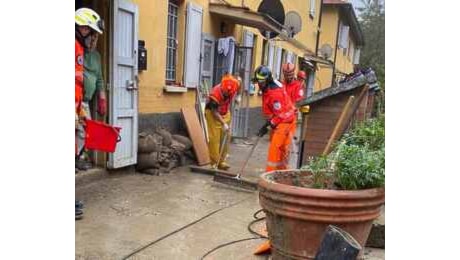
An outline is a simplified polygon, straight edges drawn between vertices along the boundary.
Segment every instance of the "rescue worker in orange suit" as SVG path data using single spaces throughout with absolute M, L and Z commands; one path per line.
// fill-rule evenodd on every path
M 302 82 L 296 79 L 295 76 L 295 65 L 291 63 L 286 63 L 282 65 L 282 69 L 284 77 L 284 79 L 283 83 L 286 89 L 286 91 L 290 97 L 292 102 L 294 105 L 299 101 L 303 99 L 304 95 L 304 85 L 301 84 Z
M 296 119 L 295 108 L 283 85 L 279 81 L 272 79 L 272 74 L 269 68 L 265 66 L 259 66 L 255 71 L 254 78 L 262 92 L 262 111 L 267 120 L 258 133 L 258 136 L 261 137 L 268 133 L 269 129 L 272 129 L 270 137 L 270 143 L 267 161 L 266 171 L 287 169 L 289 160 L 289 149 L 296 126 Z
M 231 117 L 230 108 L 232 101 L 237 95 L 241 84 L 240 80 L 227 73 L 222 78 L 221 82 L 211 89 L 205 108 L 205 115 L 209 136 L 208 148 L 211 162 L 211 166 L 223 170 L 227 170 L 231 167 L 225 161 L 227 156 L 230 136 L 230 129 Z
M 84 88 L 83 83 L 84 79 L 83 75 L 84 69 L 84 52 L 87 47 L 90 40 L 90 34 L 93 32 L 102 33 L 101 26 L 102 21 L 99 15 L 94 11 L 88 8 L 80 8 L 75 13 L 75 21 L 76 25 L 75 36 L 75 113 L 75 127 L 76 131 L 75 150 L 76 157 L 84 144 L 77 143 L 77 134 L 81 131 L 77 130 L 83 127 L 82 126 L 86 117 L 84 110 L 82 109 L 83 91 Z M 83 203 L 77 200 L 75 202 L 75 218 L 80 220 L 83 216 Z
M 297 74 L 297 80 L 300 82 L 301 86 L 301 87 L 304 91 L 304 96 L 307 96 L 306 81 L 307 75 L 305 71 L 301 70 L 299 70 L 299 72 Z

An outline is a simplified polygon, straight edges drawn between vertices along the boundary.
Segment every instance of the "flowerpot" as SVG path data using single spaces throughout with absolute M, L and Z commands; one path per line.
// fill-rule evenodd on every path
M 379 188 L 353 191 L 318 189 L 303 187 L 309 179 L 310 173 L 306 171 L 296 170 L 285 170 L 263 173 L 259 181 L 259 197 L 260 203 L 266 214 L 266 219 L 268 234 L 271 242 L 273 259 L 314 259 L 328 225 L 334 225 L 346 231 L 358 241 L 360 245 L 364 248 L 372 226 L 373 220 L 379 216 L 381 208 L 384 203 L 384 188 Z M 358 259 L 363 259 L 363 251 L 358 254 Z

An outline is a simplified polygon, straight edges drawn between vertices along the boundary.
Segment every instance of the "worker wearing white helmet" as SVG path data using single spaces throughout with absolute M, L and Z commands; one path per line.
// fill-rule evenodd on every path
M 75 13 L 75 21 L 76 25 L 75 34 L 75 109 L 76 113 L 75 118 L 76 122 L 75 126 L 76 130 L 75 143 L 75 156 L 79 155 L 83 149 L 84 145 L 84 129 L 81 123 L 86 116 L 84 110 L 82 109 L 82 105 L 84 81 L 84 52 L 89 46 L 91 38 L 89 37 L 93 31 L 102 35 L 103 27 L 103 22 L 99 15 L 94 11 L 88 8 L 80 8 Z M 75 215 L 76 219 L 80 219 L 84 215 L 82 210 L 83 204 L 76 200 L 75 205 Z

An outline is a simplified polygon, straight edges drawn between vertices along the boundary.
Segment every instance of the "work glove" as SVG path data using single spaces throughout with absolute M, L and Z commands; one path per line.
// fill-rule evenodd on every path
M 224 122 L 223 127 L 224 131 L 228 132 L 230 129 L 229 125 L 225 123 Z
M 107 103 L 105 98 L 98 98 L 97 107 L 97 111 L 99 115 L 104 116 L 106 113 L 107 107 Z
M 271 128 L 271 125 L 269 121 L 267 121 L 259 130 L 257 136 L 262 137 L 266 134 L 268 133 L 269 129 L 270 126 Z

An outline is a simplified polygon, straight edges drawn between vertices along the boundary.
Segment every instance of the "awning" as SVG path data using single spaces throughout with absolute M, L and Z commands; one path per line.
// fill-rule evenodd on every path
M 253 11 L 246 7 L 240 7 L 223 4 L 213 3 L 209 3 L 209 11 L 210 13 L 221 17 L 234 23 L 269 31 L 275 32 L 281 34 L 283 26 L 272 19 L 269 16 Z
M 321 57 L 306 55 L 305 54 L 304 59 L 305 61 L 318 63 L 321 64 L 326 65 L 330 67 L 333 67 L 333 62 L 329 60 L 321 58 Z
M 314 54 L 314 52 L 297 40 L 288 36 L 287 31 L 284 26 L 280 24 L 268 15 L 254 11 L 253 11 L 246 7 L 241 7 L 229 5 L 228 4 L 210 3 L 209 6 L 209 12 L 214 15 L 218 16 L 226 20 L 234 23 L 263 30 L 275 32 L 279 34 L 278 37 L 290 43 L 294 46 L 309 54 Z

